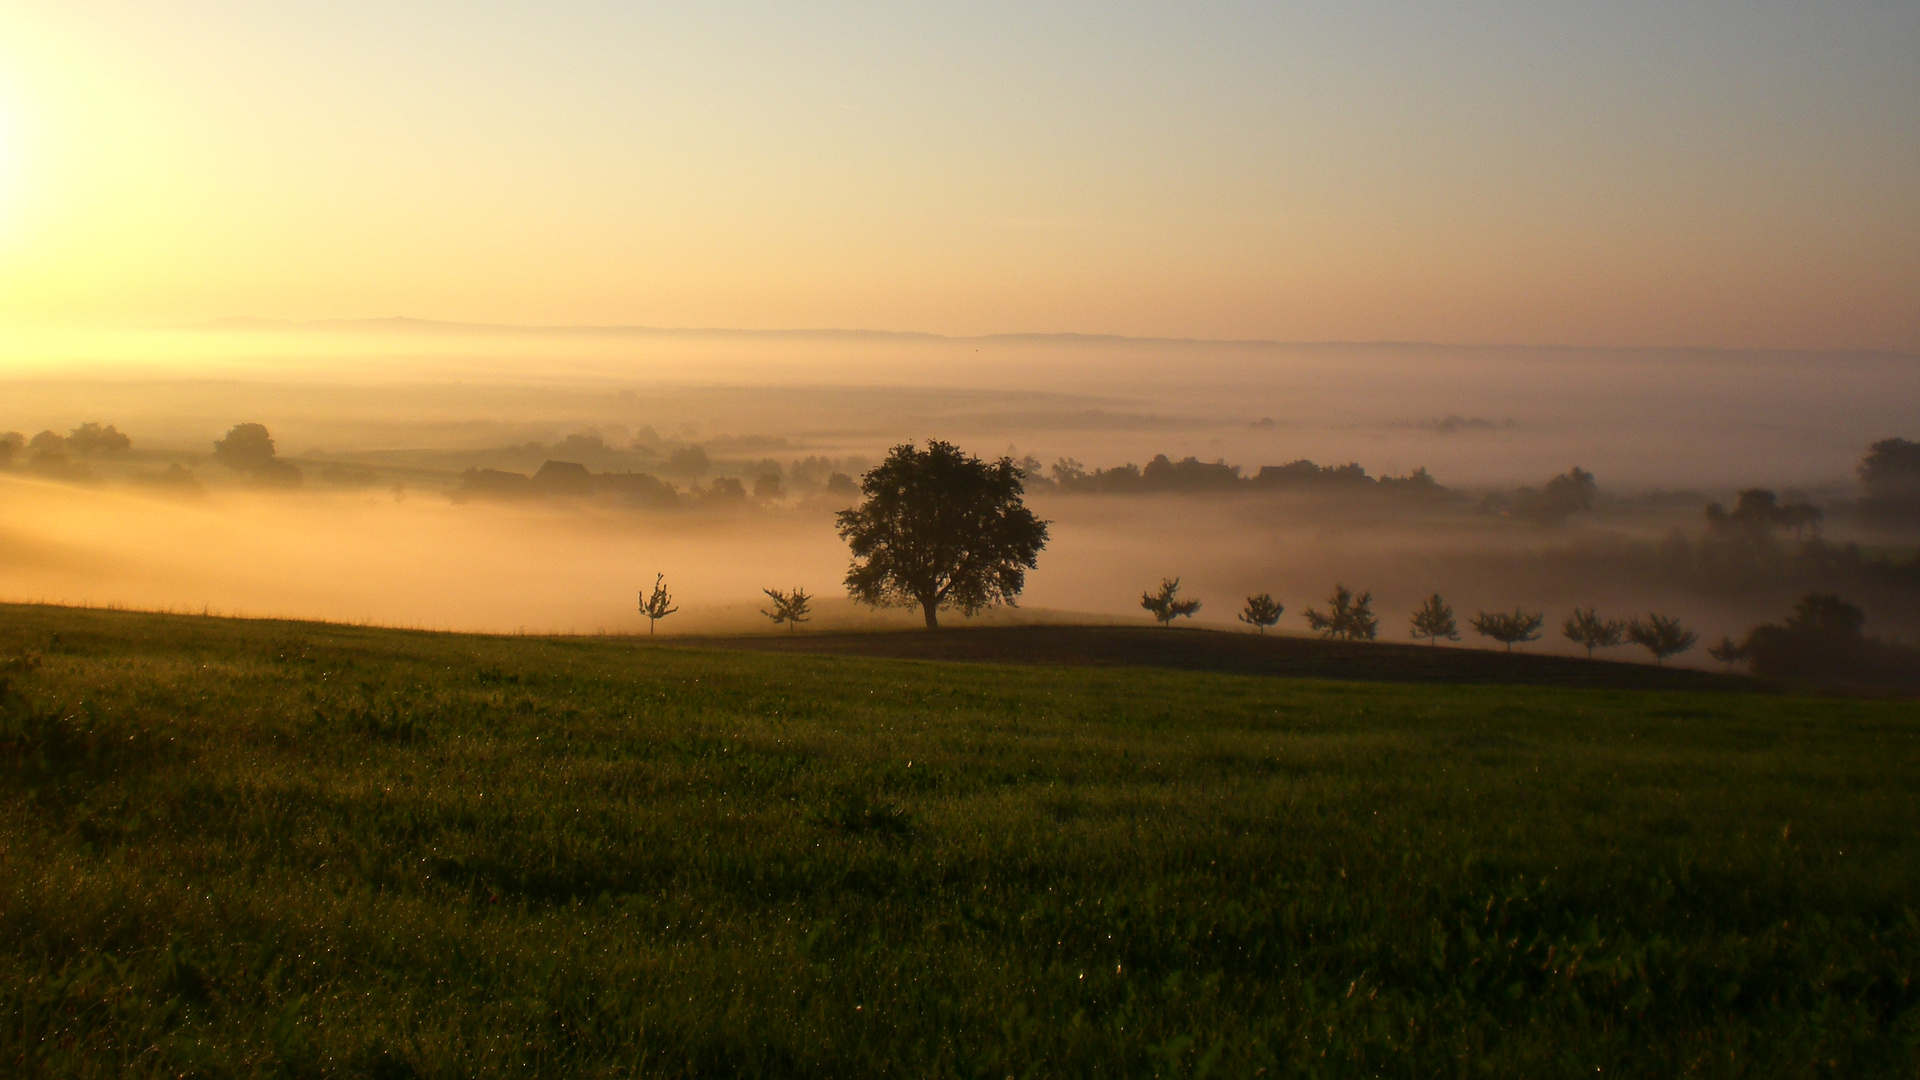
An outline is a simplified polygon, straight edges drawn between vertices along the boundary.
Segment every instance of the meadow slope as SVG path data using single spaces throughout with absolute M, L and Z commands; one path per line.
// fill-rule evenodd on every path
M 700 649 L 667 642 L 490 637 L 8 605 L 0 608 L 0 657 L 12 686 L 0 708 L 0 1063 L 23 1076 L 1406 1076 L 1913 1076 L 1919 1064 L 1920 720 L 1912 703 L 1736 693 L 1313 681 L 1118 667 L 1007 666 Z

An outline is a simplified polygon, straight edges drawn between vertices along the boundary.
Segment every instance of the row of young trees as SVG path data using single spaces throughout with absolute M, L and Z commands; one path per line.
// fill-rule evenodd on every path
M 929 442 L 924 450 L 910 444 L 895 447 L 884 462 L 861 478 L 862 505 L 839 514 L 838 526 L 854 557 L 845 581 L 851 598 L 877 606 L 921 607 L 931 629 L 941 608 L 954 607 L 969 615 L 996 603 L 1013 603 L 1048 536 L 1047 524 L 1022 505 L 1023 471 L 1007 457 L 987 463 L 943 442 Z M 1738 643 L 1727 637 L 1707 652 L 1728 665 L 1747 660 L 1756 674 L 1910 685 L 1920 667 L 1920 649 L 1863 635 L 1863 612 L 1835 595 L 1809 594 L 1783 623 L 1758 626 Z M 1677 619 L 1654 612 L 1643 618 L 1607 619 L 1589 607 L 1575 609 L 1560 627 L 1567 638 L 1592 652 L 1630 642 L 1646 648 L 1659 663 L 1690 650 L 1699 639 Z M 1338 584 L 1324 607 L 1303 612 L 1310 629 L 1327 637 L 1360 641 L 1376 639 L 1380 627 L 1370 593 L 1359 593 Z M 1736 510 L 1708 516 L 1726 531 L 1758 522 L 1768 528 L 1818 525 L 1806 509 L 1745 493 Z M 1518 609 L 1479 613 L 1467 623 L 1477 634 L 1511 647 L 1539 639 L 1546 625 L 1545 613 Z M 1434 593 L 1411 614 L 1409 634 L 1432 644 L 1461 637 L 1452 605 Z M 1167 578 L 1157 591 L 1143 591 L 1140 602 L 1163 626 L 1201 611 L 1199 599 L 1180 596 L 1180 578 Z M 809 619 L 811 596 L 798 587 L 790 592 L 764 590 L 773 605 L 762 614 L 791 630 Z M 1277 624 L 1285 609 L 1271 594 L 1248 596 L 1238 618 L 1262 632 Z M 1902 439 L 1875 445 L 1875 466 L 1890 474 L 1909 464 L 1920 471 L 1920 451 Z M 659 574 L 651 592 L 641 594 L 641 611 L 653 624 L 676 610 Z M 1576 469 L 1559 487 L 1561 495 L 1580 496 L 1588 480 Z M 1910 492 L 1887 480 L 1879 493 L 1890 499 Z
M 788 625 L 789 631 L 810 620 L 812 597 L 800 586 L 788 592 L 774 589 L 761 590 L 771 599 L 772 608 L 760 611 L 776 625 Z M 655 633 L 658 621 L 679 611 L 664 584 L 664 573 L 657 573 L 652 591 L 640 593 L 639 612 L 649 620 L 649 634 Z
M 844 582 L 852 598 L 876 606 L 919 606 L 929 628 L 937 627 L 937 611 L 950 605 L 969 615 L 999 602 L 1012 603 L 1048 538 L 1048 526 L 1022 504 L 1024 472 L 1007 457 L 989 463 L 936 440 L 923 450 L 911 444 L 898 446 L 861 480 L 863 503 L 838 515 L 837 526 L 855 558 Z M 1590 608 L 1576 610 L 1563 627 L 1566 635 L 1591 651 L 1630 640 L 1647 648 L 1659 663 L 1692 647 L 1698 637 L 1674 619 L 1656 614 L 1624 621 L 1603 619 Z M 1310 628 L 1324 637 L 1355 641 L 1376 639 L 1379 625 L 1370 596 L 1337 583 L 1323 610 L 1308 608 L 1303 614 Z M 1511 647 L 1539 638 L 1545 615 L 1517 609 L 1512 612 L 1481 612 L 1468 622 L 1476 633 Z M 1167 578 L 1157 591 L 1142 592 L 1140 603 L 1163 626 L 1201 611 L 1201 600 L 1180 596 L 1180 578 Z M 1409 628 L 1414 638 L 1460 640 L 1454 611 L 1435 593 L 1413 614 Z M 810 619 L 811 596 L 797 587 L 790 592 L 763 589 L 773 606 L 761 614 L 791 630 Z M 1237 617 L 1263 634 L 1284 614 L 1284 606 L 1267 592 L 1248 597 Z M 676 612 L 660 574 L 640 605 L 652 632 L 659 619 Z
M 1595 650 L 1630 642 L 1646 648 L 1659 664 L 1694 647 L 1699 637 L 1674 618 L 1655 613 L 1623 620 L 1601 618 L 1595 608 L 1576 608 L 1562 626 L 1564 636 L 1585 648 L 1590 659 Z M 1377 639 L 1379 621 L 1371 606 L 1371 592 L 1358 594 L 1343 584 L 1336 584 L 1324 610 L 1308 609 L 1303 613 L 1311 630 L 1327 638 L 1356 641 Z M 1546 615 L 1517 608 L 1511 612 L 1481 612 L 1467 622 L 1475 632 L 1507 647 L 1540 639 Z M 1461 635 L 1454 610 L 1437 592 L 1411 614 L 1410 636 L 1437 645 L 1439 640 L 1459 641 Z M 1190 617 L 1202 608 L 1201 600 L 1179 598 L 1180 578 L 1164 579 L 1158 591 L 1143 592 L 1140 603 L 1164 627 L 1181 617 Z M 1285 609 L 1270 593 L 1250 595 L 1236 618 L 1263 633 L 1278 622 Z M 1743 656 L 1721 656 L 1722 649 L 1737 650 L 1730 640 L 1710 651 L 1716 658 L 1731 662 Z

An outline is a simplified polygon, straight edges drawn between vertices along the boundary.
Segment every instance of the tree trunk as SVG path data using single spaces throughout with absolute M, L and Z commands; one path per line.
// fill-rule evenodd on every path
M 923 608 L 926 628 L 930 630 L 938 629 L 937 612 L 937 605 L 922 599 L 921 604 Z

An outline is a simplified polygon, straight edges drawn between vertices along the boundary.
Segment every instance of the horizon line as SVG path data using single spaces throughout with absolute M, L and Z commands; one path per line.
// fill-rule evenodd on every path
M 691 326 L 679 327 L 632 324 L 520 324 L 431 319 L 398 315 L 360 318 L 303 319 L 233 316 L 193 323 L 164 324 L 156 329 L 195 330 L 315 330 L 344 331 L 375 329 L 452 333 L 700 336 L 777 338 L 786 337 L 893 339 L 958 342 L 1071 342 L 1249 348 L 1409 348 L 1507 350 L 1542 350 L 1572 352 L 1653 352 L 1775 354 L 1840 354 L 1920 359 L 1920 351 L 1896 348 L 1678 345 L 1587 345 L 1554 343 L 1468 342 L 1389 339 L 1365 340 L 1319 339 L 1218 338 L 1056 331 L 1003 332 L 980 334 L 948 334 L 931 331 L 823 327 L 766 329 Z

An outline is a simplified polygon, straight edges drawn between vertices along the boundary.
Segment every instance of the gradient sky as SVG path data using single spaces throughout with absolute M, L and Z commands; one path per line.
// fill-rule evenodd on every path
M 0 0 L 0 324 L 138 324 L 228 317 L 349 318 L 394 315 L 495 322 L 919 329 L 951 333 L 1062 331 L 1207 337 L 1920 350 L 1920 2 L 1557 3 L 883 4 L 504 2 Z

